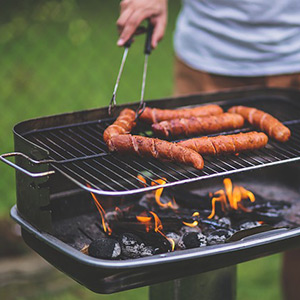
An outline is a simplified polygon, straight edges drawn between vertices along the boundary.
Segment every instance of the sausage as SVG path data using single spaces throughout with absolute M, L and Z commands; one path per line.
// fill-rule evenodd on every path
M 199 170 L 203 169 L 204 165 L 202 156 L 193 150 L 181 146 L 177 144 L 154 138 L 126 134 L 124 135 L 113 136 L 110 140 L 110 142 L 108 145 L 110 151 L 115 151 L 122 154 L 135 154 L 142 157 L 146 157 L 155 158 L 159 160 L 165 161 L 166 160 L 191 165 L 195 168 Z
M 235 106 L 231 108 L 230 107 L 229 112 L 233 113 L 237 113 L 243 116 L 250 124 L 259 129 L 265 132 L 272 138 L 278 141 L 282 142 L 286 142 L 290 138 L 291 134 L 290 130 L 280 122 L 280 121 L 269 114 L 257 109 L 249 107 L 241 106 Z
M 200 117 L 193 117 L 189 119 L 176 119 L 168 121 L 164 121 L 159 123 L 152 124 L 152 129 L 157 135 L 166 137 L 171 136 L 191 136 L 197 134 L 207 134 L 220 132 L 232 129 L 242 128 L 244 124 L 244 118 L 237 114 L 225 113 L 218 115 L 214 116 Z
M 136 118 L 136 114 L 133 110 L 126 108 L 120 112 L 120 113 L 118 117 L 112 125 L 108 126 L 105 130 L 103 134 L 103 138 L 106 144 L 108 144 L 110 139 L 114 136 L 122 134 L 130 133 L 132 129 L 136 124 L 135 120 Z
M 178 143 L 177 144 L 191 149 L 203 155 L 212 155 L 214 156 L 223 154 L 238 153 L 245 151 L 255 150 L 262 148 L 267 144 L 268 140 L 267 135 L 261 132 L 257 132 L 253 131 L 253 132 L 235 134 L 233 135 L 223 135 L 212 137 L 205 137 L 189 139 Z
M 213 115 L 217 115 L 223 113 L 223 109 L 218 105 L 210 104 L 211 105 L 206 105 L 193 108 L 177 109 L 172 110 L 168 109 L 164 109 L 152 108 L 146 107 L 142 114 L 140 116 L 140 120 L 150 124 L 155 123 L 166 120 L 182 118 L 200 117 L 204 116 Z

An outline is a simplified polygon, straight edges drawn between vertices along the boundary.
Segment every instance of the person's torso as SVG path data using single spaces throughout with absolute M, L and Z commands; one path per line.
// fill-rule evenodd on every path
M 175 35 L 175 51 L 181 59 L 193 67 L 214 73 L 229 75 L 254 76 L 292 72 L 298 67 L 300 72 L 300 0 L 275 0 L 271 1 L 261 0 L 183 0 L 183 7 L 178 20 Z M 298 60 L 297 67 L 295 64 Z

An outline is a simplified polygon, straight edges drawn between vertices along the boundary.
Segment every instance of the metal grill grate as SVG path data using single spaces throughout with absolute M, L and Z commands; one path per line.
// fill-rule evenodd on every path
M 161 162 L 154 159 L 142 158 L 134 156 L 124 156 L 108 153 L 107 148 L 101 136 L 106 127 L 115 120 L 109 119 L 39 130 L 25 134 L 26 138 L 50 152 L 49 158 L 58 162 L 51 165 L 81 187 L 99 194 L 117 196 L 142 192 L 157 189 L 157 186 L 151 186 L 151 181 L 163 177 L 167 179 L 166 187 L 219 176 L 226 176 L 234 173 L 300 160 L 300 121 L 297 116 L 300 116 L 300 110 L 290 102 L 280 101 L 265 102 L 260 100 L 242 104 L 262 109 L 272 114 L 281 120 L 291 129 L 292 136 L 289 142 L 283 144 L 270 140 L 266 148 L 237 155 L 230 155 L 222 157 L 205 157 L 205 167 L 201 171 L 180 164 Z M 147 136 L 152 136 L 152 132 L 144 128 L 144 130 L 136 133 Z M 145 187 L 137 177 L 140 173 L 147 181 Z M 234 103 L 227 102 L 223 106 L 225 110 Z M 225 133 L 236 133 L 242 130 Z M 250 128 L 245 128 L 241 131 L 246 131 Z M 86 184 L 91 185 L 89 189 Z

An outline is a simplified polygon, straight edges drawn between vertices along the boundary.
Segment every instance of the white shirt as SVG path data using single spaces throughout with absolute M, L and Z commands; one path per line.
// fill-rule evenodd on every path
M 174 39 L 175 52 L 180 59 L 192 68 L 212 73 L 230 76 L 260 76 L 300 72 L 300 0 L 183 0 L 183 7 L 178 19 Z

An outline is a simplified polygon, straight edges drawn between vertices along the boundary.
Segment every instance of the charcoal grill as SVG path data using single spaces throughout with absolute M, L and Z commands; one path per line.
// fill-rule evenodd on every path
M 257 234 L 232 243 L 157 255 L 153 257 L 122 261 L 110 261 L 88 257 L 55 236 L 55 227 L 58 221 L 64 218 L 73 221 L 72 217 L 87 213 L 89 206 L 76 204 L 80 200 L 82 204 L 91 192 L 98 194 L 106 202 L 114 205 L 114 199 L 125 197 L 135 198 L 139 194 L 159 188 L 160 186 L 142 185 L 136 175 L 140 174 L 150 181 L 162 177 L 167 179 L 166 187 L 175 189 L 183 185 L 188 189 L 198 188 L 226 176 L 241 178 L 244 174 L 248 179 L 269 178 L 271 182 L 281 178 L 280 185 L 294 191 L 292 199 L 299 198 L 299 187 L 295 178 L 300 175 L 298 170 L 300 157 L 300 107 L 298 103 L 300 91 L 288 89 L 246 89 L 234 91 L 150 101 L 146 104 L 151 107 L 168 108 L 199 105 L 211 102 L 221 105 L 225 110 L 231 106 L 240 104 L 255 107 L 270 113 L 279 119 L 292 130 L 292 138 L 286 143 L 282 144 L 272 141 L 263 149 L 230 156 L 205 159 L 205 168 L 199 171 L 187 166 L 136 157 L 126 157 L 109 153 L 102 139 L 103 131 L 115 118 L 123 107 L 137 108 L 138 104 L 123 105 L 118 107 L 113 118 L 108 116 L 106 108 L 78 112 L 26 121 L 16 125 L 14 129 L 15 153 L 2 155 L 1 160 L 17 169 L 16 175 L 17 189 L 17 205 L 11 209 L 11 215 L 22 227 L 22 234 L 26 243 L 52 264 L 92 290 L 103 293 L 109 293 L 156 283 L 221 268 L 262 256 L 300 246 L 300 228 L 289 229 L 283 228 Z M 139 124 L 134 133 L 151 137 L 152 133 L 146 126 Z M 15 164 L 8 160 L 7 156 L 16 156 Z M 251 130 L 245 127 L 243 131 Z

